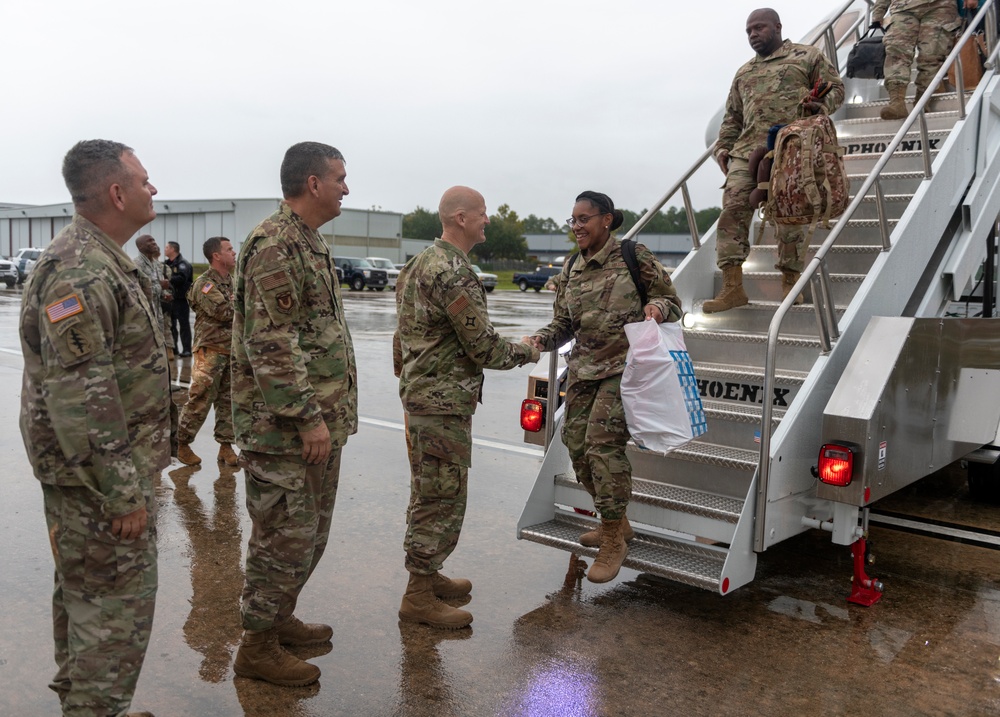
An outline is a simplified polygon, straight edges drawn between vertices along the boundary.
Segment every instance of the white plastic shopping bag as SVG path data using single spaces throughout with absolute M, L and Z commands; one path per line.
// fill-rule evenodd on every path
M 628 428 L 634 442 L 640 447 L 656 451 L 669 451 L 707 432 L 706 419 L 695 379 L 692 363 L 683 340 L 683 330 L 679 323 L 661 323 L 649 320 L 625 325 L 624 329 L 630 345 L 621 384 L 621 392 Z

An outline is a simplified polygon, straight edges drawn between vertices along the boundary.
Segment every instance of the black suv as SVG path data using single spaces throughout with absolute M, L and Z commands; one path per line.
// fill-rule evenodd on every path
M 359 291 L 366 287 L 372 290 L 383 291 L 388 283 L 387 271 L 374 268 L 365 258 L 334 256 L 335 266 L 342 271 L 341 284 L 349 285 L 352 290 Z

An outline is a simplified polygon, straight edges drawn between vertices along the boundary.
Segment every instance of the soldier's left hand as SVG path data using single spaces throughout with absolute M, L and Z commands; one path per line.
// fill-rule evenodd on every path
M 816 115 L 822 111 L 822 104 L 817 102 L 808 101 L 804 101 L 802 105 L 806 113 L 810 115 Z
M 964 5 L 965 9 L 973 9 L 973 10 L 978 8 L 978 0 L 965 0 Z
M 644 313 L 647 320 L 653 320 L 658 324 L 663 322 L 664 320 L 662 313 L 658 307 L 654 305 L 646 305 L 644 308 Z

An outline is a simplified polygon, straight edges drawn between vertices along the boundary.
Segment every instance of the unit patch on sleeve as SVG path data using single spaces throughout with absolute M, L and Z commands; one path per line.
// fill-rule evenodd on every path
M 470 302 L 467 296 L 463 294 L 453 301 L 446 309 L 451 317 L 456 328 L 471 340 L 479 335 L 486 323 L 480 315 L 474 303 Z
M 56 323 L 69 317 L 83 312 L 84 308 L 78 297 L 74 293 L 57 301 L 47 306 L 46 311 L 50 323 Z

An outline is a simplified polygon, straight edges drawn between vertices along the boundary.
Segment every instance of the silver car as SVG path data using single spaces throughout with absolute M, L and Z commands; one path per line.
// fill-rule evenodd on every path
M 482 282 L 485 289 L 488 293 L 493 291 L 497 285 L 498 281 L 497 275 L 483 272 L 478 265 L 472 265 L 472 268 Z
M 0 280 L 6 284 L 7 288 L 12 288 L 19 281 L 19 274 L 16 265 L 11 261 L 3 259 L 0 259 Z

